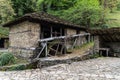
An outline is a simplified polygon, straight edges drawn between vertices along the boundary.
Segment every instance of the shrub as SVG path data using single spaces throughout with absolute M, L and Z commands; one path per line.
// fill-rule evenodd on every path
M 13 54 L 9 53 L 4 53 L 0 55 L 0 66 L 5 66 L 3 65 L 11 64 L 15 63 L 15 56 L 14 58 Z

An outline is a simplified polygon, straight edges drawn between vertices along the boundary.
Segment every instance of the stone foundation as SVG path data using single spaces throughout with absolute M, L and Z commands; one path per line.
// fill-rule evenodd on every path
M 11 48 L 10 46 L 9 51 L 9 52 L 13 53 L 13 55 L 19 58 L 23 58 L 24 59 L 29 60 L 32 55 L 33 57 L 34 50 L 26 49 L 15 48 Z
M 90 59 L 92 54 L 90 54 L 94 52 L 91 51 L 93 51 L 93 47 L 92 49 L 89 49 L 89 50 L 85 52 L 85 54 L 71 58 L 63 59 L 47 59 L 47 57 L 43 59 L 38 60 L 37 67 L 40 68 L 51 66 L 58 64 L 66 64 L 64 63 L 68 64 L 72 64 L 70 63 L 84 60 Z

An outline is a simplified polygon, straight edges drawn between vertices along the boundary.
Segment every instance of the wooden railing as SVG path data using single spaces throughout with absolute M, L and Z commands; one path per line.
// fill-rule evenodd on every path
M 84 37 L 88 37 L 87 38 L 85 43 L 90 42 L 90 33 L 86 33 L 82 34 L 78 34 L 69 36 L 64 36 L 54 37 L 43 39 L 38 40 L 38 41 L 42 46 L 42 47 L 39 53 L 35 59 L 40 57 L 41 53 L 42 55 L 43 50 L 45 50 L 45 56 L 46 58 L 49 54 L 48 49 L 48 44 L 52 43 L 54 43 L 50 41 L 54 41 L 57 40 L 58 42 L 57 41 L 58 44 L 56 48 L 56 51 L 54 48 L 53 52 L 54 50 L 56 55 L 57 51 L 58 53 L 58 49 L 60 45 L 59 44 L 62 44 L 62 47 L 60 52 L 62 53 L 63 52 L 63 48 L 67 48 L 65 47 L 67 46 L 69 41 L 71 41 L 71 38 L 73 40 L 73 44 L 72 44 L 71 48 L 74 48 L 77 44 L 78 46 L 77 42 L 80 38 Z M 82 44 L 84 44 L 83 42 Z M 81 42 L 82 42 L 82 41 L 81 40 Z M 81 44 L 81 46 L 82 46 L 82 45 Z M 49 49 L 50 49 L 50 48 L 49 47 Z M 51 48 L 51 50 L 52 50 L 52 49 Z M 66 51 L 65 52 L 66 54 Z

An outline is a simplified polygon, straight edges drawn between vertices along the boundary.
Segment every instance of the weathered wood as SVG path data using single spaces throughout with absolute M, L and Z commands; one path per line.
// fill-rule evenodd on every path
M 51 50 L 55 52 L 57 51 L 52 48 L 48 48 Z
M 58 43 L 55 55 L 58 53 L 59 45 L 59 43 Z
M 73 49 L 76 44 L 77 40 L 77 38 L 75 38 L 75 40 L 73 44 L 72 49 Z
M 51 30 L 51 37 L 53 37 L 52 33 L 53 31 L 52 25 L 50 28 L 51 28 L 50 32 Z
M 42 48 L 40 52 L 37 57 L 38 59 L 45 48 L 47 44 L 46 43 L 42 43 Z
M 62 54 L 64 47 L 65 47 L 63 43 L 60 53 Z
M 45 53 L 46 58 L 48 54 L 47 43 L 46 41 Z
M 38 54 L 37 59 L 40 56 L 42 52 L 45 49 L 45 55 L 47 57 L 48 54 L 48 49 L 47 49 L 48 47 L 47 46 L 48 43 L 53 43 L 48 41 L 59 40 L 59 42 L 57 42 L 58 45 L 57 46 L 56 50 L 52 49 L 52 48 L 48 48 L 51 49 L 49 51 L 51 50 L 55 52 L 55 56 L 58 53 L 58 49 L 59 49 L 60 43 L 63 43 L 64 44 L 64 46 L 62 46 L 61 51 L 60 51 L 62 55 L 62 52 L 63 52 L 63 48 L 66 48 L 66 45 L 67 45 L 67 40 L 71 39 L 71 38 L 75 38 L 75 40 L 74 42 L 72 48 L 74 48 L 75 45 L 76 45 L 77 39 L 77 38 L 82 36 L 83 37 L 83 36 L 90 35 L 89 33 L 84 33 L 84 34 L 77 34 L 77 35 L 72 35 L 72 36 L 60 36 L 60 37 L 51 37 L 51 38 L 42 39 L 38 41 L 42 44 L 42 48 L 39 54 Z M 66 49 L 64 50 L 64 52 L 66 54 Z M 62 40 L 64 41 L 62 42 Z M 61 41 L 60 41 L 61 40 Z
M 83 34 L 78 34 L 70 36 L 65 36 L 55 37 L 49 38 L 38 40 L 39 42 L 43 42 L 55 40 L 59 39 L 72 38 L 82 36 L 89 35 L 91 33 L 85 33 Z

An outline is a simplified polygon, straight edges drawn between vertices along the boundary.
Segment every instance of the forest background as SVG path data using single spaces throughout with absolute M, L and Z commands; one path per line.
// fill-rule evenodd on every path
M 26 13 L 39 12 L 45 12 L 59 17 L 72 22 L 79 25 L 84 26 L 87 28 L 107 28 L 116 27 L 120 27 L 120 0 L 0 0 L 0 23 L 1 25 L 9 21 L 13 20 L 26 14 Z M 1 27 L 0 32 L 3 31 L 4 31 L 5 34 L 9 32 L 5 30 Z

